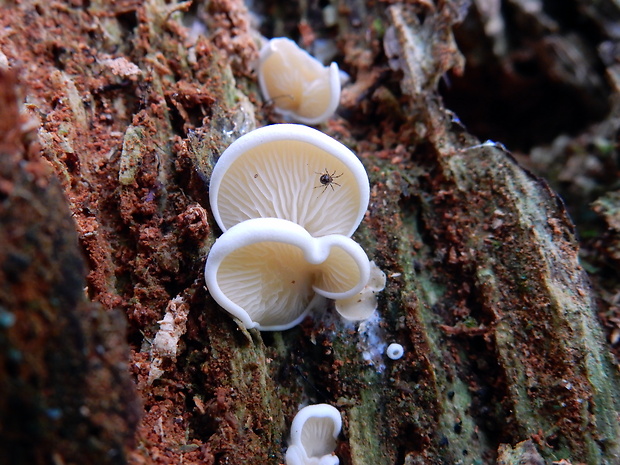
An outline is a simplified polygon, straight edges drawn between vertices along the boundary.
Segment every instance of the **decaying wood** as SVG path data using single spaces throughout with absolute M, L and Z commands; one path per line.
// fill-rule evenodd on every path
M 35 130 L 37 126 L 24 113 L 20 114 L 15 75 L 0 69 L 0 304 L 0 448 L 0 462 L 37 464 L 90 462 L 106 464 L 117 463 L 127 447 L 133 444 L 133 434 L 139 418 L 139 402 L 127 368 L 128 351 L 124 336 L 125 326 L 121 313 L 114 311 L 104 312 L 99 304 L 88 302 L 83 291 L 85 266 L 78 244 L 76 231 L 62 189 L 46 163 L 41 158 Z
M 282 464 L 290 422 L 302 402 L 328 402 L 341 410 L 345 424 L 336 452 L 343 464 L 556 463 L 614 464 L 620 462 L 620 376 L 597 317 L 597 297 L 579 260 L 575 228 L 559 196 L 542 179 L 526 171 L 501 144 L 477 140 L 444 105 L 437 88 L 448 72 L 463 75 L 468 64 L 457 49 L 453 31 L 468 12 L 468 1 L 421 1 L 387 4 L 352 2 L 340 5 L 339 22 L 321 31 L 311 4 L 302 16 L 302 39 L 312 42 L 312 28 L 327 35 L 337 29 L 338 59 L 351 76 L 338 116 L 320 129 L 354 149 L 366 166 L 372 186 L 369 210 L 355 238 L 389 277 L 376 317 L 361 324 L 343 323 L 327 308 L 291 331 L 268 333 L 243 330 L 208 296 L 201 273 L 205 257 L 219 232 L 208 208 L 208 180 L 219 155 L 234 139 L 258 126 L 279 122 L 259 96 L 252 70 L 258 51 L 258 35 L 247 8 L 238 0 L 168 4 L 162 0 L 2 4 L 0 12 L 0 63 L 4 103 L 0 112 L 0 265 L 0 446 L 18 441 L 26 455 L 11 455 L 11 463 Z M 404 345 L 405 357 L 392 361 L 382 353 L 390 341 Z M 130 372 L 144 408 L 136 428 L 136 400 L 127 384 Z M 272 29 L 286 29 L 287 16 L 270 4 L 260 4 L 261 13 L 285 15 Z M 16 88 L 25 96 L 21 114 L 12 100 Z M 474 2 L 487 26 L 494 12 Z M 600 12 L 590 5 L 586 10 L 591 21 L 602 21 Z M 497 54 L 503 50 L 500 34 L 491 29 Z M 75 230 L 87 263 L 86 271 L 76 249 Z M 115 319 L 119 308 L 127 317 L 127 331 Z M 606 214 L 613 210 L 613 199 L 598 205 Z M 524 2 L 508 2 L 521 12 Z M 27 363 L 10 359 L 19 353 Z M 607 27 L 614 15 L 603 15 Z

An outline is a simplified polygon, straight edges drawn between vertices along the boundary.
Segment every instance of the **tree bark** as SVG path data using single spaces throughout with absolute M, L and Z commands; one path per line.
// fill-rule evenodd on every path
M 329 306 L 290 331 L 267 333 L 244 329 L 215 303 L 204 288 L 203 262 L 219 231 L 209 210 L 208 183 L 219 154 L 235 139 L 258 126 L 280 121 L 259 95 L 252 67 L 258 55 L 258 30 L 243 2 L 236 0 L 169 4 L 162 0 L 102 2 L 0 3 L 0 156 L 0 449 L 9 463 L 283 464 L 290 422 L 302 403 L 328 402 L 341 410 L 344 426 L 336 452 L 342 464 L 547 463 L 615 464 L 620 462 L 620 374 L 597 315 L 599 297 L 580 261 L 576 230 L 562 200 L 544 179 L 527 171 L 501 143 L 479 141 L 445 105 L 438 89 L 453 78 L 454 88 L 445 92 L 448 102 L 469 86 L 468 63 L 501 63 L 501 82 L 514 84 L 508 31 L 538 31 L 540 43 L 553 43 L 555 52 L 573 42 L 560 35 L 554 43 L 541 25 L 555 18 L 551 7 L 535 15 L 515 0 L 500 14 L 483 8 L 496 2 L 424 1 L 405 3 L 341 2 L 335 24 L 328 24 L 319 5 L 254 4 L 270 33 L 294 31 L 309 46 L 315 37 L 334 39 L 337 59 L 353 80 L 343 91 L 340 113 L 320 129 L 349 146 L 362 160 L 370 176 L 371 199 L 367 215 L 354 237 L 389 278 L 375 316 L 360 325 L 341 321 Z M 593 65 L 580 82 L 549 70 L 543 82 L 560 82 L 557 101 L 583 90 L 584 125 L 605 116 L 610 133 L 617 130 L 613 63 L 602 70 Z M 578 39 L 588 51 L 609 36 L 620 13 L 614 2 L 573 2 L 570 10 L 582 11 L 597 34 Z M 532 122 L 519 120 L 512 135 L 528 148 L 542 140 L 523 136 Z M 540 53 L 543 70 L 566 63 L 568 54 Z M 460 54 L 454 39 L 473 23 L 479 26 Z M 383 352 L 391 341 L 404 345 L 405 357 L 390 361 Z M 127 329 L 117 319 L 119 309 L 127 316 Z M 505 28 L 488 28 L 501 18 Z

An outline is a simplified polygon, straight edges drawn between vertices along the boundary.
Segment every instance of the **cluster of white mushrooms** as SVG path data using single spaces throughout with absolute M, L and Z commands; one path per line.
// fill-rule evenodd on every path
M 372 266 L 362 248 L 350 237 L 363 218 L 369 201 L 369 182 L 365 169 L 357 157 L 341 143 L 313 128 L 295 124 L 278 124 L 257 129 L 237 139 L 223 152 L 212 173 L 209 190 L 211 208 L 215 219 L 223 233 L 212 246 L 205 265 L 205 281 L 212 297 L 247 328 L 266 330 L 285 330 L 301 322 L 317 302 L 326 298 L 345 301 L 336 309 L 347 319 L 367 318 L 376 308 L 374 293 L 385 285 L 385 278 L 377 278 L 378 268 Z M 339 461 L 333 453 L 340 428 L 340 414 L 333 406 L 322 404 L 303 408 L 294 419 L 287 465 L 336 465 Z
M 284 330 L 299 324 L 313 308 L 326 299 L 334 299 L 336 311 L 349 320 L 364 320 L 376 310 L 376 293 L 385 287 L 385 276 L 351 237 L 363 218 L 369 204 L 369 180 L 362 163 L 347 147 L 318 130 L 299 124 L 276 124 L 255 130 L 234 141 L 221 155 L 212 173 L 209 190 L 211 208 L 216 221 L 223 232 L 211 248 L 205 266 L 205 280 L 211 296 L 245 327 L 267 331 Z M 259 83 L 266 100 L 272 101 L 277 110 L 290 119 L 307 124 L 316 124 L 327 120 L 336 110 L 340 94 L 339 72 L 336 63 L 326 68 L 288 39 L 271 39 L 260 55 Z M 302 408 L 293 421 L 286 459 L 288 465 L 337 465 L 339 461 L 334 452 L 342 421 L 339 411 L 326 403 Z
M 355 320 L 367 318 L 377 307 L 373 297 L 379 286 L 373 285 L 369 295 L 366 289 L 371 275 L 371 264 L 362 248 L 350 237 L 362 220 L 369 201 L 369 183 L 365 169 L 357 157 L 345 146 L 319 131 L 306 126 L 293 124 L 277 124 L 257 129 L 239 138 L 224 151 L 213 170 L 209 191 L 211 207 L 216 221 L 224 233 L 211 248 L 205 267 L 206 284 L 214 299 L 247 327 L 268 331 L 289 329 L 300 322 L 318 301 L 326 298 L 338 301 L 358 296 L 359 305 L 335 306 L 346 319 Z M 366 303 L 371 298 L 375 304 Z

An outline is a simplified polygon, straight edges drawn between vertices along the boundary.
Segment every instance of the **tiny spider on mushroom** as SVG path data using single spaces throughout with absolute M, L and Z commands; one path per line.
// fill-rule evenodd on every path
M 330 174 L 327 168 L 325 168 L 325 171 L 320 173 L 315 171 L 315 174 L 319 174 L 320 176 L 319 180 L 321 184 L 320 186 L 315 186 L 314 189 L 323 187 L 321 194 L 324 193 L 327 188 L 330 187 L 334 190 L 334 184 L 340 187 L 341 185 L 333 180 L 339 178 L 345 173 L 338 174 L 340 175 L 335 175 L 336 171 Z

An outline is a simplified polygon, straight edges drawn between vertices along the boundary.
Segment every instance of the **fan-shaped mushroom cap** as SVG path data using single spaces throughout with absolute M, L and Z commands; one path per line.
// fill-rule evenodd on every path
M 285 38 L 273 38 L 262 49 L 260 53 L 258 73 L 259 84 L 265 100 L 272 101 L 278 112 L 298 122 L 306 124 L 318 124 L 325 121 L 333 115 L 339 103 L 341 89 L 339 71 L 337 64 L 333 63 L 328 67 L 323 66 L 318 60 L 299 47 L 292 40 Z
M 367 256 L 359 245 L 348 236 L 332 235 L 314 238 L 302 227 L 289 221 L 275 218 L 259 218 L 245 221 L 232 227 L 216 240 L 209 253 L 205 267 L 206 284 L 212 297 L 225 309 L 240 320 L 248 328 L 256 327 L 261 330 L 280 330 L 287 329 L 299 323 L 310 309 L 315 293 L 331 299 L 346 298 L 359 292 L 367 282 L 369 275 L 369 264 Z
M 238 223 L 251 218 L 270 217 L 285 219 L 301 225 L 315 237 L 331 234 L 351 235 L 361 222 L 369 202 L 369 186 L 368 177 L 362 164 L 352 151 L 329 136 L 307 126 L 291 124 L 278 124 L 257 129 L 239 138 L 224 151 L 214 168 L 209 187 L 210 204 L 216 221 L 223 231 Z
M 336 446 L 336 441 L 342 426 L 342 421 L 340 413 L 336 408 L 327 404 L 317 404 L 302 408 L 295 417 L 292 424 L 290 444 L 286 454 L 287 465 L 336 465 L 340 462 L 334 454 Z

